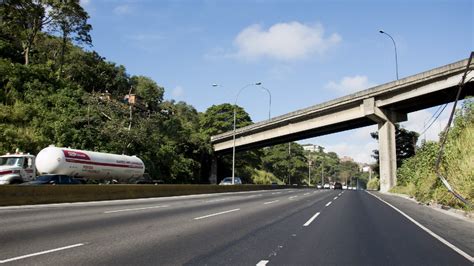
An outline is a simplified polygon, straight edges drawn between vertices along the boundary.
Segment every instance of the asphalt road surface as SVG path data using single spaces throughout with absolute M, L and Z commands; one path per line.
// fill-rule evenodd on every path
M 11 265 L 473 265 L 471 254 L 444 243 L 368 192 L 347 190 L 284 189 L 278 190 L 148 199 L 104 202 L 49 205 L 14 208 L 0 208 L 0 264 Z

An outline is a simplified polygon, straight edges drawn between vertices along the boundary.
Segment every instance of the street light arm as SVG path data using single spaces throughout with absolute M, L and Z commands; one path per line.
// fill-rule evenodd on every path
M 398 72 L 398 65 L 397 50 L 396 43 L 392 36 L 384 31 L 383 30 L 379 30 L 380 33 L 383 34 L 387 35 L 392 41 L 394 46 L 395 52 L 396 71 L 396 76 L 397 80 L 399 79 Z

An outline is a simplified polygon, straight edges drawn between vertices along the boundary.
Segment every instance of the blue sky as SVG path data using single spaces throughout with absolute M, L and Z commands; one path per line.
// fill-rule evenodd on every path
M 108 60 L 125 66 L 129 74 L 149 76 L 166 89 L 165 98 L 186 102 L 202 112 L 212 105 L 234 101 L 238 90 L 249 83 L 260 82 L 272 93 L 272 116 L 282 115 L 380 84 L 395 80 L 394 46 L 390 39 L 377 31 L 382 28 L 395 39 L 397 45 L 400 77 L 404 77 L 467 58 L 474 47 L 474 5 L 472 0 L 351 1 L 269 0 L 168 0 L 82 0 L 81 3 L 91 16 L 93 48 Z M 301 141 L 321 145 L 341 156 L 350 156 L 361 162 L 371 162 L 370 153 L 378 144 L 369 135 L 376 127 L 369 127 Z M 247 87 L 238 98 L 238 105 L 245 108 L 255 122 L 268 119 L 268 94 L 257 87 Z M 421 131 L 436 107 L 410 114 L 403 126 L 411 130 Z M 436 139 L 440 129 L 447 121 L 448 111 L 447 107 L 440 118 L 422 138 Z M 211 87 L 216 82 L 220 87 Z

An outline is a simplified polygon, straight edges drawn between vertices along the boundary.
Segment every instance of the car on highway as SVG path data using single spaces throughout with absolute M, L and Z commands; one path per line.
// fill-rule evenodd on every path
M 317 189 L 322 189 L 322 185 L 321 184 L 317 184 Z
M 325 188 L 323 189 L 330 189 L 330 185 L 327 183 L 326 184 L 325 183 L 323 187 Z
M 233 185 L 232 182 L 232 177 L 226 177 L 218 184 L 221 185 Z M 239 177 L 234 177 L 234 185 L 241 185 L 242 183 L 241 178 Z
M 334 190 L 338 189 L 342 190 L 342 184 L 338 182 L 337 181 L 334 185 Z
M 44 175 L 40 176 L 37 176 L 35 180 L 23 183 L 20 185 L 71 185 L 82 184 L 82 182 L 72 177 L 65 175 Z

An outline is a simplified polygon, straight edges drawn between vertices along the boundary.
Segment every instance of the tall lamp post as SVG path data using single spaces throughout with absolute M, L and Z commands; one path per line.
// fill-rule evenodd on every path
M 263 83 L 259 82 L 255 82 L 257 83 L 251 83 L 246 85 L 239 90 L 237 94 L 234 102 L 233 111 L 233 139 L 232 160 L 232 184 L 236 183 L 235 182 L 235 146 L 236 138 L 236 110 L 238 98 L 242 91 L 246 88 L 250 86 L 259 86 L 267 92 L 269 96 L 269 120 L 271 117 L 271 94 L 269 90 L 261 85 Z M 217 84 L 213 84 L 211 85 L 215 87 L 220 86 Z
M 398 72 L 398 66 L 397 51 L 396 44 L 392 36 L 384 31 L 383 30 L 379 30 L 380 33 L 383 34 L 387 35 L 392 41 L 395 49 L 395 55 L 396 71 L 396 76 L 397 80 L 399 79 Z

